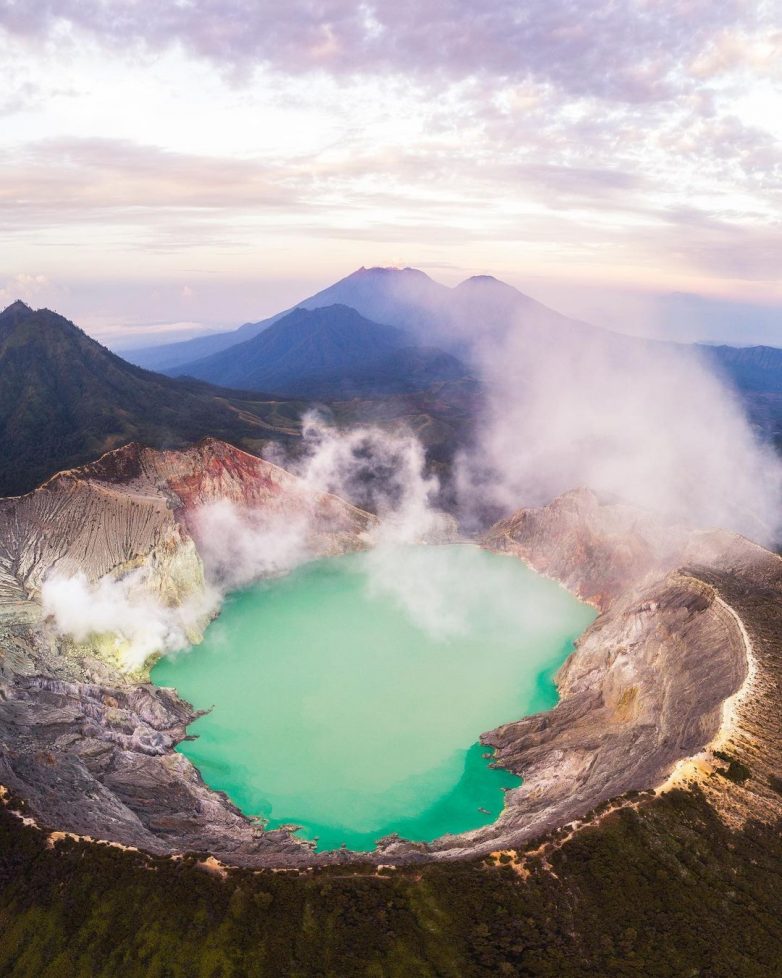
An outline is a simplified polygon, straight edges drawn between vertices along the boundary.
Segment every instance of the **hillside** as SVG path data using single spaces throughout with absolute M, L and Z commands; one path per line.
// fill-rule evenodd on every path
M 738 347 L 722 346 L 699 346 L 706 358 L 731 379 L 740 390 L 747 393 L 756 392 L 782 394 L 782 349 L 768 346 Z
M 336 304 L 312 310 L 300 308 L 286 315 L 255 337 L 204 359 L 166 371 L 172 375 L 186 375 L 223 386 L 252 390 L 265 390 L 288 396 L 327 398 L 406 393 L 427 388 L 438 381 L 459 379 L 468 375 L 467 369 L 455 358 L 441 351 L 412 346 L 407 335 L 398 328 L 370 321 L 348 306 Z
M 337 304 L 349 306 L 371 321 L 404 328 L 425 335 L 427 327 L 437 318 L 436 312 L 448 306 L 452 290 L 437 283 L 424 273 L 413 268 L 362 268 L 289 308 L 263 320 L 246 323 L 237 329 L 184 341 L 128 351 L 124 355 L 131 362 L 149 369 L 171 372 L 175 367 L 190 364 L 253 338 L 296 309 L 316 309 Z
M 700 345 L 698 348 L 704 358 L 737 392 L 752 424 L 763 436 L 774 441 L 778 449 L 782 451 L 782 349 L 768 346 L 737 347 Z
M 301 435 L 301 418 L 310 401 L 216 387 L 196 379 L 173 379 L 133 366 L 98 344 L 65 318 L 48 310 L 35 311 L 18 301 L 0 314 L 0 496 L 26 492 L 58 470 L 82 464 L 130 440 L 160 448 L 184 447 L 207 435 L 223 439 L 258 454 L 268 440 L 282 440 L 294 447 Z M 393 429 L 405 426 L 417 433 L 426 447 L 429 459 L 446 468 L 453 453 L 469 434 L 479 397 L 478 385 L 458 365 L 456 381 L 447 379 L 453 359 L 430 350 L 434 370 L 427 376 L 428 360 L 417 355 L 405 362 L 407 347 L 393 348 L 387 365 L 395 377 L 407 372 L 413 383 L 382 399 L 373 396 L 373 377 L 364 375 L 365 387 L 357 377 L 350 393 L 339 390 L 339 378 L 331 377 L 333 397 L 326 406 L 319 398 L 319 405 L 339 425 L 370 423 Z M 429 384 L 432 374 L 446 379 Z
M 148 372 L 121 360 L 60 315 L 44 309 L 36 311 L 18 301 L 0 314 L 0 496 L 25 492 L 58 469 L 83 463 L 114 447 L 135 440 L 157 447 L 180 447 L 209 434 L 250 447 L 268 438 L 287 438 L 296 434 L 294 405 L 277 404 L 196 384 L 188 384 Z

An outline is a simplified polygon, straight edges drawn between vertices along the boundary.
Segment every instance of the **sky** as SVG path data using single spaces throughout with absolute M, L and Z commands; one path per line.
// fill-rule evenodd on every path
M 777 0 L 525 0 L 401 0 L 359 3 L 348 0 L 0 0 L 0 305 L 18 298 L 57 309 L 115 348 L 139 346 L 259 319 L 285 308 L 363 265 L 411 265 L 450 285 L 476 272 L 493 274 L 556 308 L 621 330 L 687 339 L 782 342 L 782 7 Z

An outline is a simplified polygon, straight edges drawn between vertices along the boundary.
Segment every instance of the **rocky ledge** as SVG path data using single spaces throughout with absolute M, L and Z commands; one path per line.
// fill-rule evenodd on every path
M 377 518 L 329 494 L 316 491 L 283 469 L 209 438 L 188 451 L 160 452 L 132 444 L 105 455 L 94 464 L 57 474 L 31 494 L 0 500 L 0 783 L 25 800 L 40 823 L 54 829 L 162 853 L 209 850 L 228 860 L 282 860 L 299 858 L 310 850 L 284 832 L 266 832 L 236 809 L 224 795 L 208 789 L 191 763 L 173 750 L 196 715 L 174 692 L 150 685 L 143 672 L 130 676 L 99 639 L 80 644 L 56 634 L 44 617 L 40 600 L 42 584 L 49 573 L 84 573 L 89 581 L 144 569 L 144 584 L 161 601 L 175 606 L 202 594 L 206 585 L 198 538 L 198 511 L 205 504 L 224 501 L 304 528 L 302 544 L 313 557 L 365 549 Z
M 25 800 L 33 817 L 44 827 L 166 854 L 188 851 L 209 852 L 228 865 L 292 867 L 356 859 L 397 863 L 462 858 L 520 845 L 547 830 L 576 820 L 599 804 L 629 791 L 658 787 L 682 761 L 704 750 L 724 730 L 729 707 L 748 679 L 748 629 L 767 615 L 764 635 L 780 634 L 769 610 L 782 605 L 782 560 L 734 534 L 674 528 L 620 504 L 602 504 L 585 489 L 569 493 L 541 509 L 523 510 L 493 527 L 481 542 L 488 548 L 518 557 L 597 606 L 600 613 L 557 676 L 561 700 L 552 711 L 513 722 L 483 735 L 483 742 L 496 748 L 497 762 L 525 778 L 522 786 L 508 793 L 503 815 L 489 827 L 424 845 L 389 837 L 369 857 L 346 852 L 319 854 L 281 829 L 268 832 L 236 809 L 225 796 L 207 788 L 190 762 L 173 750 L 195 714 L 176 694 L 127 675 L 92 648 L 74 646 L 49 631 L 38 602 L 41 583 L 52 567 L 83 570 L 92 579 L 145 565 L 159 594 L 176 603 L 204 584 L 192 517 L 202 503 L 221 499 L 293 516 L 307 513 L 311 553 L 339 553 L 365 546 L 375 518 L 334 497 L 312 491 L 289 473 L 219 442 L 208 441 L 187 452 L 155 452 L 129 445 L 82 469 L 62 473 L 29 495 L 0 502 L 0 783 Z M 745 596 L 741 615 L 736 611 L 735 594 Z

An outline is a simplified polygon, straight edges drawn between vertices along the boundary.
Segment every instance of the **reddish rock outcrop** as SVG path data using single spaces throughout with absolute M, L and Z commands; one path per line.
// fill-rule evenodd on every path
M 79 470 L 62 473 L 28 496 L 0 501 L 0 781 L 28 800 L 34 815 L 50 827 L 170 854 L 189 849 L 209 850 L 225 863 L 254 866 L 297 866 L 351 860 L 351 853 L 316 854 L 282 830 L 267 833 L 204 783 L 193 765 L 172 751 L 194 714 L 173 692 L 130 681 L 100 659 L 69 656 L 64 643 L 42 629 L 36 598 L 43 576 L 53 567 L 85 571 L 92 579 L 147 563 L 156 572 L 159 589 L 193 586 L 201 567 L 192 535 L 192 515 L 205 503 L 223 499 L 251 508 L 309 517 L 314 552 L 336 552 L 363 546 L 375 519 L 331 495 L 314 492 L 289 473 L 219 442 L 208 440 L 185 452 L 154 452 L 131 444 Z M 501 819 L 477 831 L 420 845 L 389 838 L 367 860 L 398 863 L 466 857 L 521 845 L 531 837 L 579 818 L 609 798 L 659 785 L 679 761 L 707 748 L 719 731 L 725 739 L 725 705 L 747 680 L 749 644 L 756 656 L 751 690 L 737 708 L 743 727 L 731 727 L 731 747 L 765 772 L 765 784 L 780 762 L 782 737 L 762 742 L 775 717 L 776 661 L 782 624 L 782 559 L 726 531 L 690 532 L 618 503 L 602 504 L 589 490 L 576 490 L 539 509 L 522 510 L 493 527 L 482 542 L 491 549 L 514 554 L 598 607 L 601 613 L 558 674 L 561 702 L 547 713 L 510 722 L 481 738 L 497 749 L 497 761 L 525 778 L 509 795 Z M 772 788 L 747 788 L 747 809 L 776 810 Z

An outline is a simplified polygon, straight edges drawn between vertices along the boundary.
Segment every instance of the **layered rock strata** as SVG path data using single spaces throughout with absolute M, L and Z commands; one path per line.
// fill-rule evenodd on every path
M 482 736 L 483 742 L 496 748 L 496 762 L 524 777 L 524 785 L 509 793 L 504 813 L 495 824 L 464 837 L 440 840 L 436 850 L 444 856 L 517 846 L 537 835 L 580 818 L 602 802 L 630 791 L 657 788 L 674 772 L 677 785 L 695 779 L 713 795 L 717 807 L 743 807 L 743 818 L 765 811 L 770 820 L 782 815 L 782 730 L 775 705 L 782 662 L 782 559 L 738 535 L 722 531 L 693 531 L 667 525 L 621 504 L 601 505 L 593 493 L 577 489 L 538 510 L 522 510 L 492 528 L 483 541 L 489 549 L 519 557 L 535 569 L 558 580 L 602 611 L 556 676 L 561 702 L 551 711 L 505 725 Z M 734 786 L 717 775 L 724 766 L 704 752 L 711 747 L 727 750 L 757 773 L 739 793 L 745 800 L 736 802 Z M 731 803 L 723 801 L 730 784 Z
M 365 546 L 374 518 L 333 497 L 313 492 L 288 473 L 220 443 L 207 442 L 188 452 L 159 453 L 129 446 L 85 468 L 61 474 L 30 495 L 0 502 L 0 565 L 3 611 L 0 621 L 0 782 L 27 800 L 35 817 L 52 828 L 163 853 L 206 850 L 227 864 L 254 866 L 300 866 L 359 858 L 347 852 L 319 854 L 284 831 L 265 832 L 218 793 L 206 788 L 193 765 L 173 750 L 195 715 L 175 694 L 123 676 L 114 665 L 48 632 L 37 601 L 43 577 L 53 567 L 84 570 L 93 579 L 144 564 L 152 568 L 157 591 L 174 602 L 203 581 L 192 518 L 201 504 L 223 498 L 250 507 L 307 515 L 313 553 L 337 553 Z M 595 605 L 600 613 L 558 675 L 560 702 L 551 712 L 510 722 L 481 738 L 497 751 L 497 762 L 525 778 L 522 786 L 509 792 L 499 821 L 469 834 L 445 837 L 427 846 L 389 837 L 365 860 L 398 863 L 467 857 L 514 846 L 578 818 L 610 797 L 659 785 L 682 760 L 703 751 L 725 727 L 726 704 L 748 677 L 747 636 L 760 620 L 772 645 L 782 626 L 770 610 L 782 605 L 782 560 L 734 534 L 674 528 L 621 504 L 601 504 L 592 493 L 579 489 L 538 510 L 523 510 L 493 527 L 482 542 L 488 548 L 520 558 Z
M 306 527 L 306 551 L 314 556 L 337 554 L 364 548 L 377 519 L 330 494 L 315 491 L 287 471 L 218 441 L 206 440 L 188 451 L 158 452 L 132 444 L 106 455 L 92 465 L 58 474 L 29 495 L 0 500 L 0 783 L 27 800 L 37 819 L 56 829 L 163 853 L 206 849 L 230 861 L 235 852 L 248 859 L 281 859 L 310 851 L 284 832 L 266 832 L 236 809 L 224 795 L 208 789 L 191 763 L 174 751 L 196 713 L 171 690 L 160 689 L 123 671 L 119 662 L 101 655 L 99 643 L 78 644 L 57 634 L 44 619 L 39 597 L 46 574 L 82 572 L 91 581 L 144 567 L 146 585 L 163 601 L 176 604 L 204 590 L 204 571 L 196 539 L 197 514 L 202 505 L 222 500 Z

